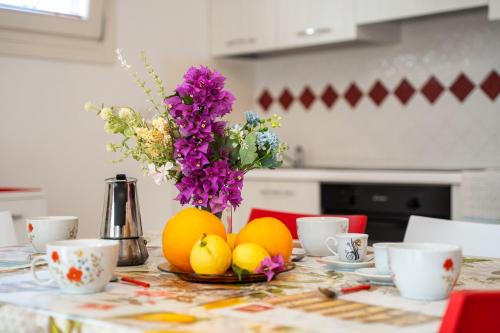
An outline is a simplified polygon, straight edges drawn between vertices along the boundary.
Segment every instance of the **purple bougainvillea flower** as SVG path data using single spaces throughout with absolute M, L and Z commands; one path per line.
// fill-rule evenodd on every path
M 176 95 L 165 99 L 168 110 L 179 128 L 180 136 L 174 143 L 174 152 L 176 160 L 180 164 L 183 176 L 176 186 L 180 193 L 176 198 L 183 204 L 189 203 L 210 209 L 214 213 L 222 212 L 230 204 L 236 207 L 242 202 L 241 191 L 243 183 L 243 172 L 233 169 L 229 164 L 229 151 L 221 147 L 212 147 L 217 135 L 223 136 L 227 123 L 218 119 L 231 111 L 235 98 L 229 91 L 224 89 L 224 83 L 225 79 L 221 74 L 206 67 L 192 67 L 185 73 L 183 82 L 176 87 Z
M 272 280 L 276 273 L 282 271 L 286 268 L 285 264 L 284 259 L 281 255 L 278 255 L 270 257 L 265 258 L 260 264 L 260 265 L 255 271 L 255 272 L 265 274 L 268 282 Z

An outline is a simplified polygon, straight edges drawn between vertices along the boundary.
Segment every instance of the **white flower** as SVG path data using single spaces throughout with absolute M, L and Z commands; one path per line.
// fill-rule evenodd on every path
M 93 101 L 87 101 L 84 106 L 84 108 L 87 112 L 91 112 L 93 110 L 94 106 L 92 102 Z
M 173 168 L 173 163 L 171 162 L 167 162 L 166 164 L 162 166 L 157 169 L 155 165 L 152 163 L 148 164 L 148 175 L 153 177 L 154 182 L 158 185 L 159 185 L 167 179 L 168 175 L 168 171 Z
M 160 131 L 164 131 L 165 128 L 167 124 L 167 122 L 164 118 L 160 117 L 159 117 L 152 119 L 152 124 L 154 128 Z
M 128 118 L 132 116 L 133 115 L 133 111 L 129 108 L 125 107 L 126 108 L 121 108 L 118 113 L 119 117 L 122 118 Z
M 109 120 L 113 114 L 113 112 L 111 108 L 106 107 L 101 110 L 100 115 L 103 120 Z

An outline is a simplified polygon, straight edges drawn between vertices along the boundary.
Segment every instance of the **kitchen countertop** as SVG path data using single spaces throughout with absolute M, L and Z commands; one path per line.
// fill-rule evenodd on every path
M 324 182 L 347 183 L 382 183 L 415 184 L 431 184 L 460 185 L 462 178 L 462 170 L 431 170 L 397 169 L 360 169 L 320 168 L 307 168 L 303 169 L 297 168 L 281 168 L 272 170 L 266 169 L 258 169 L 248 172 L 245 177 L 247 180 L 264 181 L 313 181 Z

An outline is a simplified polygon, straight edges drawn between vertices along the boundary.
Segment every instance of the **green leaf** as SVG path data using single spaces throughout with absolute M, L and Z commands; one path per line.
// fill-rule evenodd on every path
M 128 127 L 124 130 L 124 134 L 127 138 L 129 137 L 133 137 L 134 135 L 134 130 L 132 128 Z
M 250 275 L 252 273 L 245 269 L 243 269 L 241 268 L 236 265 L 232 265 L 232 268 L 235 273 L 240 281 L 242 280 L 242 276 L 246 275 Z
M 182 98 L 182 99 L 184 103 L 184 104 L 191 105 L 194 103 L 194 99 L 190 96 L 188 95 L 183 97 Z
M 239 153 L 240 158 L 242 166 L 253 164 L 258 157 L 256 143 L 256 134 L 254 133 L 250 133 L 245 137 L 245 141 L 246 147 L 241 147 Z

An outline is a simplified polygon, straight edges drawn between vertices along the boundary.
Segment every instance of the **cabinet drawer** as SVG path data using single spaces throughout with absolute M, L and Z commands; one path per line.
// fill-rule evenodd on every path
M 28 239 L 25 225 L 25 221 L 26 217 L 39 216 L 47 215 L 47 203 L 46 199 L 41 198 L 25 199 L 17 199 L 5 200 L 0 200 L 0 211 L 9 211 L 12 216 L 16 233 L 18 244 L 25 244 L 29 243 L 29 239 Z
M 272 48 L 275 44 L 275 22 L 274 1 L 266 0 L 212 0 L 210 3 L 210 23 L 211 51 L 213 55 L 226 55 L 252 53 Z

